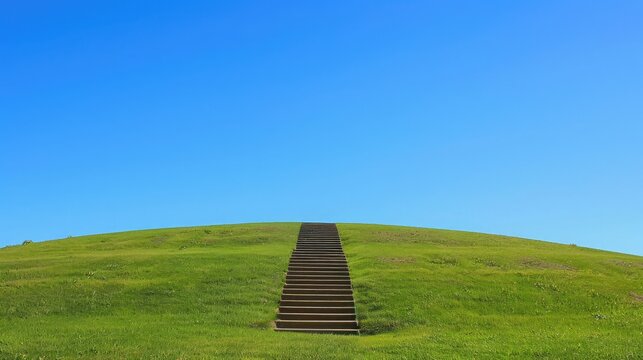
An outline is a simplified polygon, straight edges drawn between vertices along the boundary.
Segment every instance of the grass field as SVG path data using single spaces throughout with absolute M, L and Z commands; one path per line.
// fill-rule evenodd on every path
M 339 224 L 352 275 L 362 336 L 349 336 L 279 333 L 271 330 L 289 257 L 296 240 L 299 223 L 268 223 L 150 230 L 79 237 L 3 248 L 0 252 L 0 359 L 114 358 L 175 359 L 243 358 L 250 359 L 397 359 L 510 358 L 643 359 L 643 257 L 487 234 L 392 226 Z

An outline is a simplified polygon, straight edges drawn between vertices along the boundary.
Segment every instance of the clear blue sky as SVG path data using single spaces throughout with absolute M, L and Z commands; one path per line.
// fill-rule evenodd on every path
M 643 1 L 555 1 L 334 1 L 307 2 L 189 1 L 7 1 L 0 3 L 0 245 L 130 229 L 245 222 L 310 220 L 414 225 L 507 234 L 639 254 L 643 252 Z

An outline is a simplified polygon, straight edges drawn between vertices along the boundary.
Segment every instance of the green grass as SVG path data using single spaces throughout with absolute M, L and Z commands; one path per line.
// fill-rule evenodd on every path
M 373 225 L 339 224 L 353 279 L 362 336 L 349 336 L 279 333 L 271 330 L 289 256 L 295 242 L 299 223 L 276 223 L 165 229 L 87 236 L 0 249 L 0 359 L 77 358 L 207 359 L 211 358 L 338 359 L 512 358 L 643 359 L 643 257 L 508 237 L 454 231 Z

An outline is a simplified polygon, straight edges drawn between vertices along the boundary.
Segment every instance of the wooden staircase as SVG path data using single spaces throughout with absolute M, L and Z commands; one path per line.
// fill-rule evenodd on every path
M 323 223 L 302 223 L 296 247 L 291 256 L 278 312 L 275 330 L 318 333 L 359 334 L 359 328 L 357 320 L 349 270 L 336 225 Z

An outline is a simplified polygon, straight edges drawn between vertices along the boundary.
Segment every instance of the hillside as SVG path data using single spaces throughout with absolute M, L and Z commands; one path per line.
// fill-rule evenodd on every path
M 271 223 L 150 230 L 77 237 L 0 249 L 0 359 L 43 358 L 134 358 L 157 359 L 243 358 L 326 359 L 383 358 L 515 358 L 642 359 L 643 350 L 643 257 L 530 240 L 467 232 L 375 225 L 338 224 L 351 272 L 362 336 L 279 333 L 271 330 L 290 253 L 296 240 L 299 223 Z

